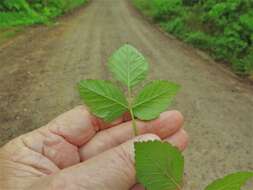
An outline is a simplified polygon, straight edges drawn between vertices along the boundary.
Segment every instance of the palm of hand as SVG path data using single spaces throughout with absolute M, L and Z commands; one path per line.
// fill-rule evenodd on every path
M 131 124 L 128 120 L 128 117 L 122 118 L 111 124 L 106 124 L 101 121 L 90 114 L 84 107 L 80 106 L 60 116 L 45 126 L 30 133 L 21 136 L 15 139 L 3 147 L 0 151 L 0 166 L 1 170 L 0 177 L 0 183 L 1 189 L 11 190 L 38 189 L 36 190 L 50 189 L 54 190 L 61 189 L 75 190 L 80 189 L 86 190 L 91 189 L 116 190 L 120 189 L 127 190 L 132 187 L 135 189 L 143 189 L 139 186 L 133 186 L 136 184 L 134 164 L 133 140 L 157 139 L 161 138 L 174 144 L 181 149 L 185 148 L 187 144 L 187 136 L 185 132 L 181 127 L 183 120 L 181 114 L 175 111 L 165 112 L 158 119 L 148 122 L 136 121 L 140 134 L 146 134 L 132 140 L 133 134 Z M 146 133 L 151 133 L 156 135 L 148 134 Z

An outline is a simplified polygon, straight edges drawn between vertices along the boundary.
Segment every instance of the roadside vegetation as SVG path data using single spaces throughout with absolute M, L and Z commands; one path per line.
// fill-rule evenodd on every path
M 4 0 L 0 2 L 0 28 L 6 28 L 15 26 L 47 23 L 54 18 L 67 12 L 87 2 L 87 0 Z
M 253 0 L 169 0 L 132 0 L 134 5 L 147 16 L 151 17 L 154 21 L 159 23 L 163 29 L 188 43 L 192 44 L 192 45 L 208 52 L 216 60 L 231 64 L 232 68 L 237 74 L 244 75 L 249 75 L 253 76 Z
M 0 44 L 12 37 L 23 31 L 24 26 L 27 26 L 37 24 L 47 24 L 51 22 L 55 18 L 81 5 L 85 4 L 89 0 L 2 0 L 0 3 Z

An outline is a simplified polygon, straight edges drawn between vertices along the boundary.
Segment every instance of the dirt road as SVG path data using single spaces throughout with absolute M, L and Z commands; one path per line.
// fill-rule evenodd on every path
M 172 38 L 167 37 L 146 21 L 132 8 L 127 1 L 111 0 L 93 0 L 89 5 L 64 18 L 60 19 L 58 25 L 50 28 L 40 26 L 32 29 L 28 32 L 0 48 L 0 144 L 4 143 L 13 137 L 41 126 L 58 114 L 71 108 L 81 103 L 75 85 L 80 79 L 91 78 L 109 78 L 106 68 L 106 59 L 113 51 L 124 43 L 129 42 L 141 50 L 147 57 L 152 64 L 151 79 L 167 79 L 181 84 L 183 88 L 172 107 L 179 110 L 185 115 L 185 127 L 191 138 L 189 149 L 185 152 L 186 162 L 186 190 L 200 190 L 213 179 L 219 177 L 223 174 L 237 170 L 253 170 L 253 87 L 240 82 L 232 74 L 216 64 L 198 54 L 192 49 Z

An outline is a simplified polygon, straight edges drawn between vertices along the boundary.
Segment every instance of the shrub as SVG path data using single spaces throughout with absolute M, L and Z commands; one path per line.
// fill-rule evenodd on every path
M 236 57 L 240 55 L 247 49 L 248 45 L 248 43 L 241 39 L 241 35 L 237 31 L 230 27 L 226 27 L 223 34 L 216 36 L 214 36 L 212 44 L 212 50 L 215 55 L 217 58 L 218 59 L 226 60 L 231 60 L 232 57 Z
M 29 6 L 25 0 L 4 0 L 2 4 L 2 6 L 11 11 L 28 11 L 30 9 Z
M 164 20 L 171 17 L 171 16 L 178 15 L 179 15 L 182 10 L 182 1 L 180 0 L 156 0 L 154 1 L 153 2 L 153 6 L 156 7 L 153 11 L 153 15 L 156 20 Z
M 143 0 L 133 0 L 137 6 L 140 3 L 139 9 L 144 10 L 148 7 L 151 16 L 159 22 L 166 31 L 171 33 L 178 37 L 179 37 L 199 48 L 206 50 L 213 55 L 216 59 L 228 62 L 232 64 L 232 66 L 237 73 L 242 73 L 249 74 L 252 70 L 252 65 L 253 59 L 252 55 L 253 35 L 253 0 L 182 0 L 178 1 L 168 0 L 151 0 L 147 1 Z
M 247 13 L 245 14 L 240 16 L 240 22 L 244 27 L 252 32 L 253 32 L 253 13 Z
M 239 74 L 241 74 L 252 75 L 253 73 L 253 45 L 250 49 L 249 47 L 249 51 L 247 55 L 240 59 L 236 59 L 232 61 L 232 65 L 234 70 Z
M 139 9 L 144 10 L 142 9 L 146 10 L 146 13 L 150 16 L 156 20 L 165 20 L 171 17 L 171 16 L 178 15 L 182 12 L 182 0 L 152 0 L 148 1 L 144 0 L 133 0 L 134 3 Z
M 86 2 L 88 0 L 46 0 L 48 1 L 42 0 L 5 0 L 1 2 L 0 3 L 0 27 L 8 27 L 20 25 L 28 25 L 40 23 L 44 23 L 48 22 L 48 20 L 60 15 Z
M 202 1 L 200 0 L 183 0 L 183 4 L 187 6 L 192 6 Z
M 33 14 L 28 14 L 25 12 L 4 12 L 0 13 L 0 27 L 4 28 L 6 27 L 22 25 L 30 25 L 39 23 L 43 23 L 45 20 L 44 18 L 36 14 L 32 15 Z
M 184 19 L 180 18 L 176 18 L 172 20 L 171 21 L 162 23 L 161 25 L 165 30 L 166 31 L 175 35 L 179 37 L 183 37 L 183 36 L 185 33 L 186 28 L 185 27 L 185 23 Z
M 202 32 L 198 31 L 196 32 L 192 32 L 188 34 L 187 35 L 186 39 L 184 40 L 188 43 L 190 43 L 197 47 L 198 47 L 202 49 L 207 49 L 209 48 L 211 43 L 213 39 L 212 37 L 207 35 L 208 34 L 206 34 Z

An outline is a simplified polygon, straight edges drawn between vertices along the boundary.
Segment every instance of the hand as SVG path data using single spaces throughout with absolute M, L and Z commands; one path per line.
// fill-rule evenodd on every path
M 170 142 L 182 150 L 186 148 L 188 140 L 187 134 L 181 127 L 183 123 L 182 115 L 176 111 L 170 111 L 162 113 L 158 119 L 148 122 L 137 121 L 137 125 L 140 136 L 134 138 L 131 123 L 128 117 L 123 117 L 115 122 L 107 125 L 90 114 L 82 105 L 76 108 L 63 114 L 45 126 L 34 131 L 16 138 L 0 149 L 0 189 L 7 190 L 101 190 L 127 190 L 131 189 L 138 190 L 144 189 L 139 185 L 136 185 L 134 162 L 134 157 L 133 142 L 137 141 L 159 139 Z

